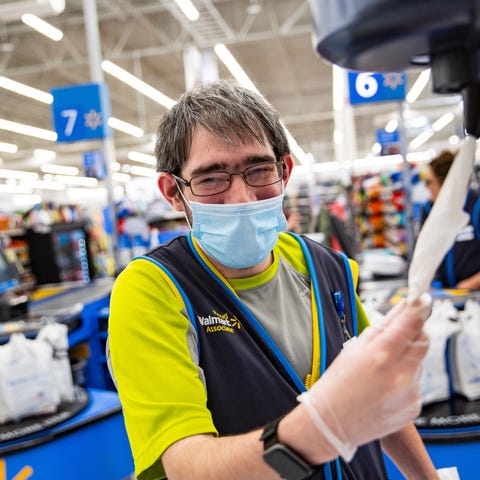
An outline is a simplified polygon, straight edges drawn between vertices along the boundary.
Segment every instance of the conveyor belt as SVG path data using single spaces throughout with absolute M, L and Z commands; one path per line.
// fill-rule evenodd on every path
M 81 286 L 75 286 L 70 289 L 57 294 L 31 303 L 29 311 L 33 316 L 42 315 L 67 315 L 78 309 L 81 311 L 84 304 L 93 302 L 109 294 L 113 285 L 113 278 L 103 278 L 95 281 L 90 284 Z

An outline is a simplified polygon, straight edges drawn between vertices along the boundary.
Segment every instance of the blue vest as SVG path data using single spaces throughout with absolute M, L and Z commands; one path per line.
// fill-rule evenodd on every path
M 467 227 L 472 229 L 472 238 L 461 240 L 457 239 L 452 247 L 448 252 L 443 260 L 436 273 L 435 279 L 441 282 L 441 285 L 446 288 L 454 288 L 458 282 L 471 276 L 480 271 L 480 197 L 474 190 L 470 189 L 467 196 L 463 209 L 470 217 Z M 429 207 L 424 210 L 429 214 Z
M 208 397 L 207 404 L 220 435 L 240 434 L 262 427 L 268 422 L 286 413 L 297 405 L 296 396 L 305 389 L 304 384 L 272 339 L 259 322 L 231 290 L 214 274 L 197 253 L 190 238 L 181 236 L 149 252 L 147 256 L 168 274 L 181 294 L 187 308 L 189 319 L 196 331 L 199 342 L 199 366 L 204 370 Z M 352 336 L 356 333 L 355 298 L 348 260 L 341 255 L 306 238 L 294 235 L 302 245 L 310 272 L 318 309 L 318 318 L 321 340 L 321 371 L 325 370 L 341 350 L 344 339 L 343 329 L 332 294 L 336 291 L 343 293 L 347 328 Z M 348 464 L 339 459 L 319 469 L 310 479 L 343 479 L 374 480 L 387 478 L 381 450 L 378 441 L 359 448 L 353 460 Z

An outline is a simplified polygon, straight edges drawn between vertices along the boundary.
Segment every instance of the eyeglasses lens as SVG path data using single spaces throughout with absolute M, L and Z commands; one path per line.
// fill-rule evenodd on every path
M 283 164 L 276 162 L 267 162 L 250 166 L 242 172 L 235 173 L 231 173 L 224 171 L 211 172 L 193 177 L 190 181 L 190 186 L 193 194 L 199 196 L 207 196 L 222 193 L 228 189 L 230 185 L 232 175 L 241 175 L 248 185 L 256 187 L 271 185 L 280 181 L 283 177 Z

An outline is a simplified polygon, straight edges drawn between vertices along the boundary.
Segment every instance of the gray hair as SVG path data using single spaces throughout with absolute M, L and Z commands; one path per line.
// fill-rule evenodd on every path
M 277 160 L 290 153 L 287 137 L 278 115 L 272 106 L 260 95 L 232 81 L 220 80 L 188 91 L 181 96 L 176 105 L 164 114 L 157 132 L 157 139 L 155 149 L 155 154 L 157 161 L 157 171 L 161 171 L 179 174 L 184 164 L 188 158 L 195 129 L 199 126 L 204 127 L 212 135 L 232 144 L 239 142 L 243 144 L 254 141 L 264 144 L 264 134 L 271 145 Z

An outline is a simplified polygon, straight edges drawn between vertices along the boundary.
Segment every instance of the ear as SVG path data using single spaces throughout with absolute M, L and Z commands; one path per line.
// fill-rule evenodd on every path
M 294 161 L 290 154 L 286 154 L 282 159 L 286 165 L 286 168 L 284 174 L 284 180 L 285 188 L 287 184 L 292 172 L 294 165 Z
M 178 211 L 184 211 L 184 204 L 181 198 L 176 185 L 174 178 L 168 173 L 163 172 L 158 175 L 157 184 L 160 191 L 163 196 L 168 202 L 171 205 Z

